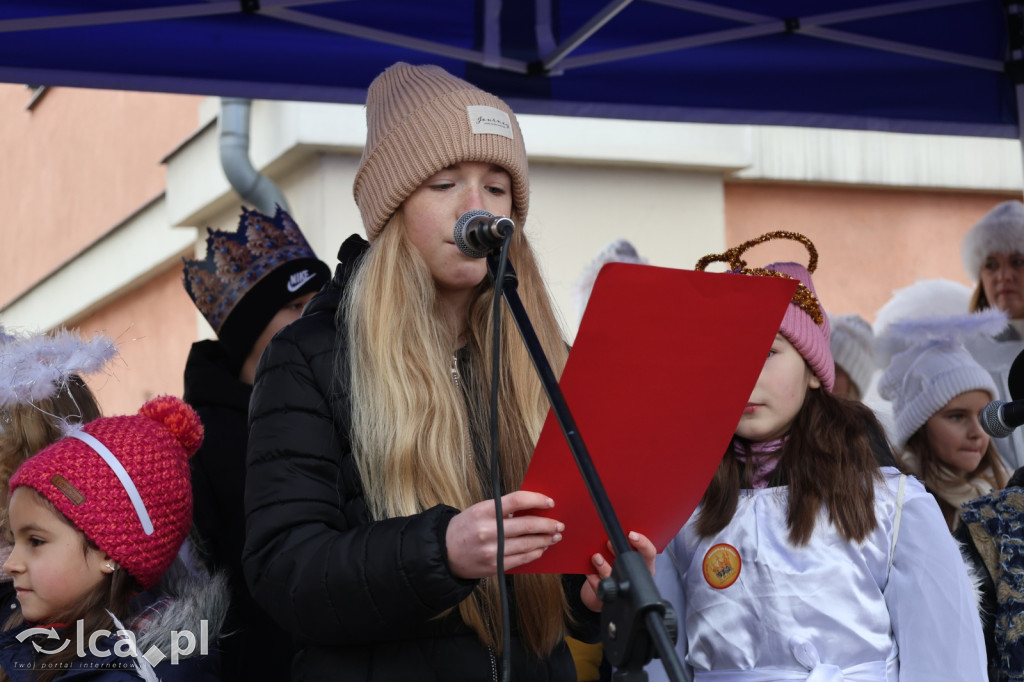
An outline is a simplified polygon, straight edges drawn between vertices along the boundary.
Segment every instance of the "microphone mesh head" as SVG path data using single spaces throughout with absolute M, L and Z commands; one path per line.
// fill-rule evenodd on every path
M 494 217 L 493 213 L 480 209 L 474 209 L 464 213 L 457 221 L 454 230 L 454 241 L 457 247 L 462 253 L 471 258 L 483 258 L 487 255 L 487 251 L 478 248 L 470 244 L 466 238 L 466 233 L 469 226 L 470 222 L 477 218 L 485 218 L 489 219 Z
M 1008 436 L 1012 433 L 1013 429 L 1006 426 L 1000 418 L 1000 409 L 1005 401 L 996 400 L 986 405 L 983 409 L 979 416 L 979 420 L 984 431 L 990 436 L 996 438 L 1003 438 Z

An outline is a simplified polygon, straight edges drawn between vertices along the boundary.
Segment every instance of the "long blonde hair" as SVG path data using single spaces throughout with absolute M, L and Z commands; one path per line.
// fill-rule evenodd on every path
M 441 311 L 438 292 L 426 263 L 406 236 L 404 221 L 399 210 L 376 238 L 352 278 L 339 307 L 339 343 L 337 363 L 345 362 L 350 370 L 351 441 L 371 517 L 381 519 L 411 515 L 443 503 L 462 510 L 491 496 L 476 458 L 489 462 L 487 428 L 491 349 L 490 341 L 493 293 L 488 279 L 477 286 L 468 313 L 464 363 L 453 376 L 457 338 Z M 546 396 L 510 314 L 503 305 L 499 443 L 504 491 L 518 490 L 548 410 Z M 567 608 L 559 575 L 518 575 L 513 577 L 521 636 L 530 651 L 542 658 L 563 639 Z M 555 373 L 562 372 L 568 351 L 532 250 L 520 227 L 513 234 L 509 255 L 518 275 L 518 292 Z M 496 579 L 485 579 L 459 607 L 460 615 L 488 646 L 501 650 L 500 614 Z
M 87 423 L 101 416 L 100 409 L 93 393 L 78 375 L 71 375 L 65 383 L 55 390 L 54 395 L 32 402 L 19 402 L 0 408 L 0 533 L 5 533 L 8 526 L 7 508 L 9 499 L 8 482 L 20 465 L 31 456 L 63 437 L 62 427 L 66 423 Z

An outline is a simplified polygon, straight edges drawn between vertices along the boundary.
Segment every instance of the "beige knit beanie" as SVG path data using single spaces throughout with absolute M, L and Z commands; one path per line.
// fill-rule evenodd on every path
M 462 162 L 492 163 L 505 169 L 511 175 L 513 206 L 520 221 L 525 220 L 529 197 L 528 164 L 521 132 L 514 113 L 502 100 L 434 65 L 415 66 L 400 61 L 387 69 L 369 85 L 366 106 L 367 138 L 353 190 L 368 239 L 373 240 L 403 201 L 428 178 L 450 165 Z

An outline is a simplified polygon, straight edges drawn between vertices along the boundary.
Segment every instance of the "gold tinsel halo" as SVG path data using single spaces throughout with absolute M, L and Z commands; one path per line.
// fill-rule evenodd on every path
M 712 254 L 702 257 L 695 266 L 695 270 L 703 272 L 710 263 L 721 262 L 727 263 L 731 272 L 741 274 L 795 279 L 785 274 L 760 268 L 750 268 L 742 256 L 750 248 L 774 239 L 790 239 L 801 243 L 807 248 L 809 255 L 807 267 L 808 274 L 816 271 L 818 256 L 816 248 L 809 238 L 799 233 L 788 231 L 773 231 L 747 241 L 720 254 Z M 820 304 L 813 292 L 798 280 L 798 287 L 791 300 L 807 313 L 817 325 L 823 324 L 823 317 Z

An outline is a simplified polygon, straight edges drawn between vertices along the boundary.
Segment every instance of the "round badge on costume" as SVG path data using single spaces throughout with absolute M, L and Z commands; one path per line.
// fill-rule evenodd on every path
M 705 555 L 703 562 L 703 575 L 708 584 L 715 589 L 724 589 L 729 587 L 738 579 L 742 563 L 739 553 L 732 545 L 722 543 L 712 546 Z

